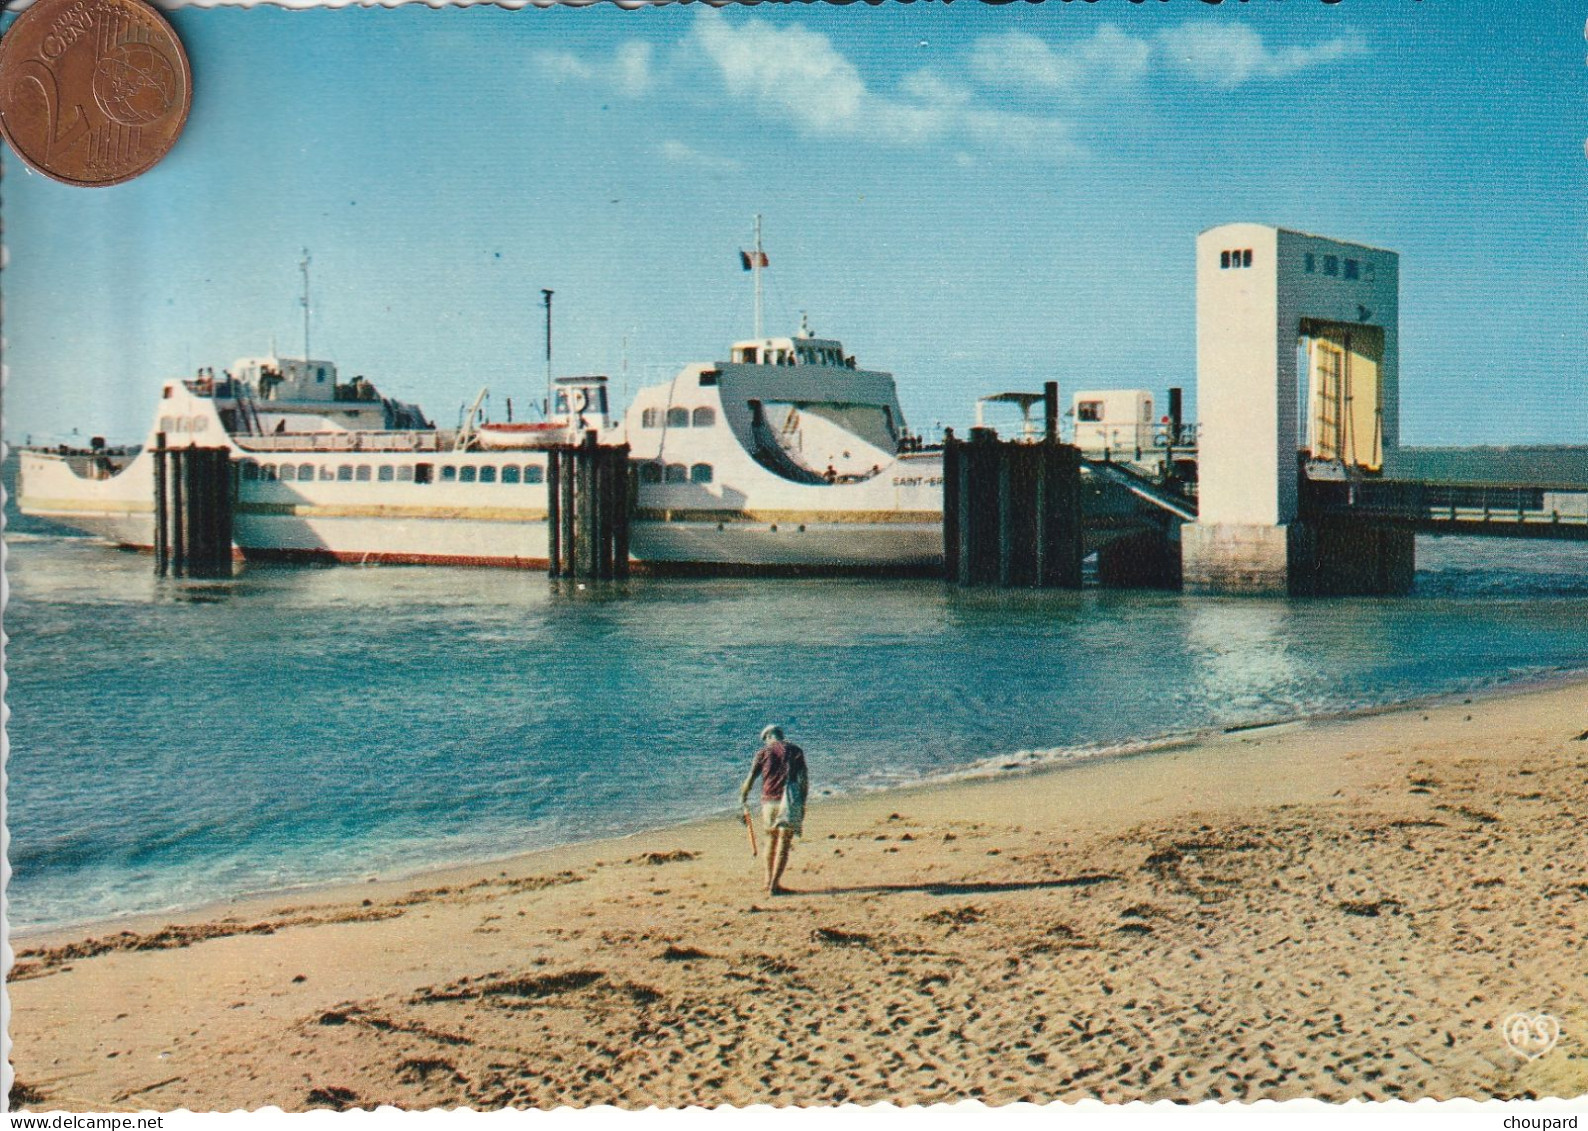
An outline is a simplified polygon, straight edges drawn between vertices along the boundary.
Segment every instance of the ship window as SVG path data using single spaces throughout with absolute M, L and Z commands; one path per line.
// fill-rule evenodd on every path
M 515 465 L 505 465 L 501 471 L 501 482 L 504 484 L 516 484 L 520 482 L 520 473 L 519 468 Z
M 1241 265 L 1244 268 L 1251 268 L 1253 260 L 1253 253 L 1251 249 L 1244 249 L 1241 253 L 1242 260 Z
M 496 475 L 497 469 L 495 465 L 486 465 L 479 468 L 479 481 L 483 483 L 492 483 L 496 482 Z
M 700 407 L 693 410 L 691 423 L 693 427 L 712 427 L 715 423 L 715 414 L 713 409 L 709 407 Z
M 692 466 L 690 470 L 690 482 L 697 484 L 710 484 L 713 480 L 713 467 L 708 464 L 700 463 Z
M 417 484 L 427 484 L 432 482 L 433 465 L 426 463 L 417 463 L 413 469 L 413 481 Z M 399 481 L 407 478 L 403 473 L 408 469 L 404 467 L 399 469 Z
M 1103 401 L 1083 401 L 1076 406 L 1076 420 L 1083 422 L 1100 422 L 1103 417 Z
M 474 482 L 476 479 L 476 468 L 472 466 L 463 466 L 459 472 L 458 478 L 462 482 Z
M 259 477 L 260 469 L 258 464 L 251 460 L 245 460 L 242 464 L 242 477 L 246 480 L 257 480 Z
M 641 427 L 649 429 L 659 427 L 661 422 L 661 413 L 659 409 L 655 408 L 645 408 L 641 414 Z
M 280 479 L 283 481 L 294 481 L 296 477 L 296 470 L 294 465 L 288 464 L 282 464 L 280 471 Z
M 689 410 L 681 407 L 667 409 L 666 424 L 668 428 L 689 426 Z
M 441 482 L 455 482 L 457 479 L 457 467 L 450 465 L 446 465 L 441 468 L 440 475 Z
M 665 482 L 670 483 L 684 483 L 688 481 L 688 469 L 682 464 L 668 464 L 665 470 Z
M 1337 257 L 1332 255 L 1325 255 L 1323 262 L 1323 274 L 1327 276 L 1337 276 L 1339 272 L 1339 262 Z
M 271 463 L 266 463 L 261 466 L 261 479 L 273 481 L 277 479 L 277 469 L 275 464 Z
M 321 481 L 334 481 L 336 477 L 336 471 L 328 464 L 326 465 L 320 465 L 318 479 Z
M 1355 280 L 1360 277 L 1359 266 L 1359 261 L 1351 258 L 1344 259 L 1344 268 L 1343 277 L 1348 280 Z
M 377 477 L 379 482 L 391 482 L 394 478 L 394 469 L 392 465 L 381 465 L 378 470 Z
M 201 416 L 193 418 L 191 430 L 196 433 L 204 431 L 207 427 L 208 419 Z
M 299 481 L 306 481 L 313 480 L 315 469 L 313 464 L 305 463 L 298 466 L 298 477 Z
M 429 482 L 428 465 L 418 465 L 423 468 L 425 473 L 423 478 L 416 477 L 415 468 L 407 465 L 399 465 L 396 469 L 396 481 L 401 482 Z
M 640 463 L 639 474 L 640 482 L 646 484 L 660 484 L 663 480 L 663 465 L 655 462 Z
M 176 430 L 176 423 L 175 418 L 168 416 L 161 416 L 159 424 L 159 431 L 164 432 L 171 432 Z
M 319 367 L 316 372 L 317 374 L 317 382 L 323 383 L 326 378 L 326 372 L 323 367 Z
M 1304 256 L 1304 271 L 1307 273 L 1315 273 L 1316 269 L 1316 256 L 1312 253 L 1306 253 Z
M 720 373 L 716 370 L 704 370 L 699 374 L 698 383 L 700 387 L 718 386 Z
M 756 364 L 758 359 L 758 347 L 745 347 L 741 352 L 741 359 L 743 363 L 750 364 Z
M 1221 251 L 1220 262 L 1221 269 L 1229 269 L 1231 265 L 1231 253 L 1227 250 Z
M 355 471 L 355 480 L 361 482 L 367 482 L 371 480 L 371 467 L 368 465 L 359 465 Z
M 543 480 L 543 470 L 541 466 L 537 465 L 525 465 L 523 482 L 526 484 L 540 484 Z
M 351 465 L 342 465 L 337 470 L 336 475 L 337 481 L 348 482 L 353 481 L 353 469 Z

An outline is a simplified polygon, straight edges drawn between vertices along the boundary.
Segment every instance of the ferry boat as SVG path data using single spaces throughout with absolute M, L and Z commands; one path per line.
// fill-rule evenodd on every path
M 891 374 L 862 368 L 837 339 L 819 338 L 804 326 L 791 337 L 758 337 L 733 344 L 726 360 L 686 365 L 672 380 L 640 390 L 622 417 L 612 414 L 605 376 L 557 378 L 543 422 L 481 422 L 478 399 L 460 429 L 438 430 L 417 407 L 384 396 L 362 376 L 343 383 L 333 361 L 309 358 L 244 358 L 217 377 L 212 370 L 165 383 L 143 444 L 133 449 L 23 449 L 17 501 L 22 512 L 102 537 L 126 548 L 153 549 L 155 446 L 227 447 L 238 470 L 233 524 L 235 552 L 242 559 L 547 567 L 546 448 L 594 433 L 602 444 L 630 443 L 638 488 L 630 551 L 639 568 L 725 571 L 926 572 L 941 567 L 942 457 L 909 432 Z

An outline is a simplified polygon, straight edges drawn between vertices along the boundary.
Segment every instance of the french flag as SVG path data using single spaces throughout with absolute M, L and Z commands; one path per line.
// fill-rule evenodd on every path
M 753 251 L 747 252 L 741 250 L 740 254 L 743 271 L 751 271 L 754 267 L 769 268 L 769 261 L 765 251 Z

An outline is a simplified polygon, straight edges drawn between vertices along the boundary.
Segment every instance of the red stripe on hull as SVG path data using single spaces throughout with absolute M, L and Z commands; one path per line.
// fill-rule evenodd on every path
M 943 569 L 939 564 L 889 565 L 885 564 L 845 565 L 816 563 L 731 563 L 630 560 L 631 575 L 666 577 L 729 577 L 812 578 L 837 577 L 908 578 L 942 578 Z M 435 555 L 408 553 L 346 552 L 324 549 L 254 548 L 233 549 L 234 562 L 361 565 L 366 564 L 518 569 L 545 572 L 549 566 L 548 559 L 500 557 L 477 555 Z M 127 551 L 153 554 L 153 546 L 121 543 L 116 548 Z
M 335 564 L 354 564 L 425 565 L 506 568 L 546 571 L 549 564 L 547 559 L 472 555 L 429 554 L 380 552 L 344 552 L 327 549 L 247 548 L 240 553 L 243 559 L 249 561 L 305 562 Z

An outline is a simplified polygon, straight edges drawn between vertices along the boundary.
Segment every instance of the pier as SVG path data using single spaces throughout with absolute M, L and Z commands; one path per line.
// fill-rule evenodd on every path
M 1539 449 L 1538 458 L 1503 449 L 1442 452 L 1446 466 L 1467 464 L 1483 473 L 1465 481 L 1399 444 L 1399 256 L 1391 251 L 1263 225 L 1231 224 L 1208 230 L 1197 239 L 1198 424 L 1183 432 L 1174 389 L 1160 444 L 1142 443 L 1139 423 L 1126 426 L 1129 442 L 1096 441 L 1109 430 L 1091 424 L 1081 451 L 1081 543 L 1098 557 L 1098 581 L 1112 587 L 1178 587 L 1198 593 L 1314 596 L 1397 595 L 1413 586 L 1417 534 L 1588 541 L 1588 447 Z M 1010 522 L 987 487 L 971 493 L 945 474 L 945 575 L 962 583 L 967 573 L 984 583 L 1031 584 L 1029 572 L 967 557 L 961 531 L 979 524 L 1006 531 Z

